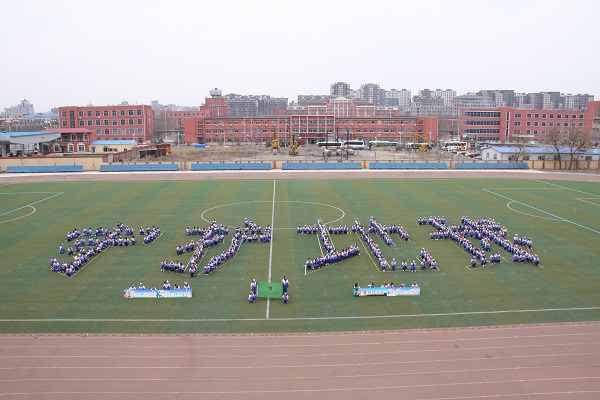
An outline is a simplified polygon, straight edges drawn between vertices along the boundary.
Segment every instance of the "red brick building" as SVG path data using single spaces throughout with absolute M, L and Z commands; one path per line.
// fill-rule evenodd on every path
M 533 141 L 544 141 L 550 131 L 560 130 L 565 131 L 575 129 L 592 132 L 593 111 L 559 110 L 533 110 L 513 108 L 494 108 L 490 109 L 474 108 L 466 108 L 460 110 L 459 122 L 460 126 L 460 135 L 463 140 L 479 142 L 492 141 L 512 141 L 522 139 Z
M 153 122 L 156 114 L 150 105 L 122 105 L 120 106 L 86 106 L 82 107 L 74 106 L 59 107 L 58 112 L 60 129 L 81 129 L 85 128 L 90 130 L 90 141 L 97 140 L 134 140 L 138 143 L 142 143 L 153 139 Z M 90 151 L 87 147 L 85 151 Z
M 229 144 L 252 143 L 268 143 L 275 137 L 284 142 L 288 142 L 292 134 L 310 144 L 333 136 L 340 140 L 353 139 L 362 139 L 366 142 L 373 140 L 385 140 L 399 142 L 412 142 L 414 134 L 418 133 L 433 141 L 437 140 L 438 126 L 436 117 L 404 117 L 399 115 L 397 107 L 376 107 L 371 104 L 359 103 L 354 100 L 340 98 L 289 109 L 283 114 L 263 117 L 228 117 L 225 99 L 211 93 L 213 97 L 206 99 L 206 104 L 200 108 L 206 111 L 205 117 L 184 118 L 185 143 L 209 143 Z

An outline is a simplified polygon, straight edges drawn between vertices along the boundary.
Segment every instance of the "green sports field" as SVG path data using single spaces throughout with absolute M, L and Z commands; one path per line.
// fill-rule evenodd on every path
M 600 185 L 594 183 L 559 181 L 494 179 L 344 179 L 336 180 L 290 180 L 79 182 L 14 184 L 0 185 L 0 333 L 205 333 L 335 331 L 564 322 L 600 319 Z M 317 235 L 298 236 L 296 226 L 315 223 L 320 216 L 327 226 L 352 225 L 356 217 L 367 227 L 371 215 L 385 225 L 400 224 L 410 233 L 409 243 L 393 236 L 395 245 L 388 248 L 377 236 L 373 236 L 387 259 L 416 260 L 423 246 L 437 259 L 440 271 L 380 272 L 358 235 L 331 235 L 332 242 L 338 250 L 356 243 L 362 248 L 359 256 L 305 275 L 304 262 L 322 253 Z M 473 270 L 468 268 L 470 256 L 450 241 L 430 241 L 431 226 L 418 226 L 419 216 L 445 216 L 447 225 L 459 224 L 462 215 L 473 219 L 492 218 L 507 228 L 510 239 L 515 234 L 531 238 L 542 265 L 537 268 L 529 264 L 513 264 L 511 255 L 499 249 L 506 262 Z M 175 247 L 197 237 L 184 235 L 186 226 L 205 227 L 214 219 L 232 229 L 243 224 L 245 218 L 274 229 L 272 243 L 242 244 L 235 258 L 207 277 L 200 273 L 194 278 L 160 270 L 161 259 L 189 261 L 190 255 L 176 256 Z M 153 244 L 108 248 L 71 279 L 50 270 L 49 259 L 69 260 L 57 252 L 68 230 L 114 226 L 118 221 L 135 228 L 158 225 L 163 233 Z M 161 286 L 165 279 L 181 284 L 188 279 L 194 291 L 191 299 L 123 299 L 123 290 L 132 283 Z M 352 297 L 352 285 L 388 282 L 411 284 L 415 279 L 421 288 L 421 297 Z M 246 301 L 251 280 L 280 282 L 284 275 L 290 279 L 290 303 L 261 299 L 252 305 Z M 221 245 L 209 249 L 205 260 L 229 247 L 230 234 Z

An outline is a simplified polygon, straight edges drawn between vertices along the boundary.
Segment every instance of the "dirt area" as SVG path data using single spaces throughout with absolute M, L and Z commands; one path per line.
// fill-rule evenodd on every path
M 313 161 L 326 159 L 324 155 L 324 149 L 314 145 L 299 146 L 297 156 L 290 156 L 288 147 L 282 147 L 275 155 L 270 148 L 263 145 L 241 146 L 218 146 L 203 148 L 196 148 L 192 146 L 180 146 L 172 145 L 171 154 L 155 159 L 162 162 L 177 162 L 181 161 L 190 162 L 249 161 L 296 160 L 306 160 Z M 334 149 L 328 160 L 347 160 L 351 161 L 368 160 L 380 160 L 385 161 L 392 160 L 447 160 L 452 156 L 456 161 L 459 157 L 451 153 L 438 151 L 427 153 L 416 151 L 377 149 L 379 150 L 358 150 L 351 154 L 336 154 Z

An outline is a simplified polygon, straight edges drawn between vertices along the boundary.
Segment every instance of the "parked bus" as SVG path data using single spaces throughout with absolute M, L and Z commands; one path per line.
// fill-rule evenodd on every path
M 393 148 L 395 149 L 397 145 L 397 142 L 387 141 L 383 141 L 377 140 L 379 141 L 370 141 L 368 145 L 369 150 L 370 149 L 375 148 Z
M 342 146 L 342 142 L 338 141 L 321 141 L 317 143 L 318 147 L 340 147 Z
M 424 151 L 432 149 L 433 145 L 429 142 L 418 142 L 414 143 L 410 142 L 408 143 L 404 143 L 402 147 L 406 149 L 413 149 L 424 150 Z
M 355 150 L 363 150 L 367 147 L 366 146 L 363 140 L 349 140 L 342 143 L 342 147 L 346 147 Z
M 446 141 L 444 142 L 443 143 L 443 149 L 448 151 L 457 150 L 463 150 L 467 149 L 468 144 L 464 141 Z

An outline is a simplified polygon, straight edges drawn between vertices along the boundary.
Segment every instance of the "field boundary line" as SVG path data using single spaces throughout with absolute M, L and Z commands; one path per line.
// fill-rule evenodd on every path
M 272 204 L 271 227 L 270 225 L 271 231 L 271 238 L 269 243 L 270 245 L 269 252 L 268 279 L 269 284 L 272 278 L 272 261 L 273 251 L 274 229 L 275 206 L 276 188 L 276 180 L 273 180 L 273 187 Z M 266 318 L 268 321 L 270 314 L 270 298 L 267 298 L 266 314 Z
M 508 205 L 514 202 L 533 209 L 540 212 L 551 216 L 558 220 L 565 222 L 570 223 L 584 229 L 589 230 L 600 235 L 600 231 L 595 230 L 593 229 L 577 223 L 543 210 L 525 203 L 508 197 L 484 188 L 482 190 L 492 194 L 503 198 L 510 201 L 507 203 L 507 207 L 513 211 L 517 212 L 511 209 Z
M 593 194 L 589 193 L 579 190 L 570 188 L 552 183 L 543 181 L 541 180 L 533 180 L 536 182 L 542 183 L 548 185 L 554 186 L 561 189 L 573 191 L 592 196 L 596 198 L 600 198 L 600 196 L 598 195 Z
M 490 311 L 471 311 L 444 313 L 414 314 L 381 315 L 359 316 L 310 317 L 282 318 L 270 318 L 269 321 L 315 321 L 338 320 L 373 319 L 419 318 L 424 317 L 444 317 L 453 316 L 476 315 L 513 314 L 556 312 L 562 312 L 585 311 L 600 310 L 600 306 L 594 307 L 551 308 L 543 309 L 502 310 Z M 169 318 L 149 319 L 134 319 L 130 318 L 122 319 L 105 318 L 89 319 L 55 318 L 57 319 L 0 319 L 2 323 L 17 322 L 25 323 L 38 322 L 119 322 L 125 323 L 138 322 L 189 322 L 193 323 L 202 322 L 244 322 L 265 321 L 265 318 L 207 318 L 185 319 L 177 318 L 173 319 Z

